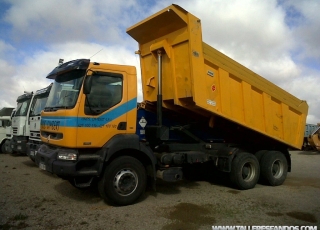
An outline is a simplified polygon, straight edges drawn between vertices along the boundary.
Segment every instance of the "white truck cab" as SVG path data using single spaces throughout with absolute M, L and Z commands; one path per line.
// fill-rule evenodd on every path
M 11 115 L 14 108 L 6 107 L 5 107 L 0 110 L 0 152 L 4 153 L 8 152 L 6 150 L 5 144 L 8 139 L 6 131 L 11 125 Z
M 28 140 L 26 153 L 30 158 L 33 162 L 34 161 L 34 157 L 41 143 L 40 134 L 41 110 L 42 111 L 45 107 L 52 85 L 51 83 L 48 87 L 41 89 L 36 91 L 31 107 L 31 109 L 29 117 L 29 125 L 30 135 Z
M 12 150 L 13 153 L 26 154 L 26 144 L 27 144 L 30 133 L 29 126 L 29 118 L 32 102 L 34 98 L 34 96 L 33 92 L 29 93 L 30 92 L 25 92 L 25 93 L 17 98 L 17 106 L 16 111 L 13 117 L 12 118 L 12 137 L 10 142 L 10 146 Z

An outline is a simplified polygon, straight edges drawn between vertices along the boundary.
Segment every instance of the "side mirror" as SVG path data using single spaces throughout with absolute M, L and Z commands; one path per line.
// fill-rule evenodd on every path
M 92 75 L 87 75 L 85 79 L 83 89 L 83 93 L 87 95 L 88 94 L 90 94 L 92 85 Z
M 11 121 L 14 116 L 15 116 L 16 110 L 13 110 L 13 111 L 10 117 L 11 117 Z

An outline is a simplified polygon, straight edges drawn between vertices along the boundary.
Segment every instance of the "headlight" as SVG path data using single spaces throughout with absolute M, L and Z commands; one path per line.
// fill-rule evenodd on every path
M 77 160 L 77 154 L 73 153 L 58 153 L 57 156 L 58 159 L 63 160 L 69 160 L 74 161 L 72 160 Z

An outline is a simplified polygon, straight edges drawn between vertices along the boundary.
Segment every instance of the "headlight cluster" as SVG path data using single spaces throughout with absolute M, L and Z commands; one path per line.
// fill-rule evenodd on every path
M 73 161 L 77 160 L 77 154 L 75 153 L 58 153 L 57 156 L 58 159 L 61 160 L 69 160 Z

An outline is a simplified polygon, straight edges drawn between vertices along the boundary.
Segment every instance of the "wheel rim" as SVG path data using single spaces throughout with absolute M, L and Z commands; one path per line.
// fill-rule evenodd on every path
M 138 183 L 138 178 L 136 173 L 130 169 L 122 169 L 116 174 L 114 178 L 113 185 L 115 189 L 118 194 L 123 196 L 127 196 L 131 194 L 136 190 Z
M 244 164 L 242 168 L 242 179 L 245 181 L 250 181 L 254 178 L 256 173 L 254 165 L 250 162 L 248 162 Z
M 282 162 L 283 161 L 277 160 L 275 160 L 272 165 L 272 169 L 271 167 L 273 177 L 278 178 L 280 178 L 282 176 L 284 168 L 284 166 Z

